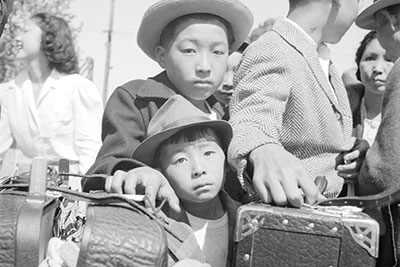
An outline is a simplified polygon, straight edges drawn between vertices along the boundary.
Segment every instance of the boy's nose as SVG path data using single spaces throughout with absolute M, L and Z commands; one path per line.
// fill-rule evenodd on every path
M 206 171 L 203 165 L 199 159 L 194 159 L 193 162 L 192 169 L 192 173 L 194 178 L 198 178 L 206 174 Z
M 198 73 L 205 74 L 209 74 L 211 71 L 211 67 L 210 60 L 207 55 L 202 55 L 199 60 L 196 66 L 196 70 Z
M 225 90 L 229 90 L 233 89 L 233 73 L 229 72 L 227 72 L 224 77 L 223 83 L 223 87 Z

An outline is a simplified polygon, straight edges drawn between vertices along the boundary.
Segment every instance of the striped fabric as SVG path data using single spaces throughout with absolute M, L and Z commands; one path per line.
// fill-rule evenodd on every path
M 234 131 L 234 135 L 228 153 L 230 164 L 237 169 L 240 181 L 247 191 L 254 194 L 254 189 L 243 177 L 243 172 L 246 167 L 248 154 L 254 149 L 268 143 L 280 144 L 288 151 L 300 159 L 312 178 L 323 175 L 328 179 L 328 186 L 326 192 L 329 196 L 337 196 L 343 185 L 343 179 L 337 176 L 335 168 L 342 158 L 341 153 L 353 148 L 354 140 L 351 136 L 352 126 L 352 117 L 347 94 L 339 74 L 331 63 L 329 70 L 331 84 L 336 94 L 337 102 L 335 98 L 320 64 L 313 44 L 301 31 L 285 19 L 279 19 L 274 25 L 273 30 L 260 37 L 256 42 L 251 44 L 246 51 L 235 77 L 235 88 L 230 105 L 231 113 L 231 121 Z

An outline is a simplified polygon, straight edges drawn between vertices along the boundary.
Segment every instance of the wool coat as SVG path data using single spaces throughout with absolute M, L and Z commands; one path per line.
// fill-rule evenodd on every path
M 389 189 L 400 188 L 400 89 L 400 59 L 398 59 L 392 69 L 386 81 L 386 89 L 382 103 L 382 119 L 375 140 L 370 149 L 366 154 L 366 158 L 361 168 L 358 181 L 358 192 L 362 195 L 367 195 L 376 194 Z M 394 261 L 392 253 L 394 247 L 397 260 L 400 260 L 400 215 L 398 203 L 394 203 L 391 207 L 391 213 L 387 213 L 384 208 L 384 217 L 387 228 L 381 240 L 380 258 L 377 266 L 391 266 Z M 375 211 L 371 215 L 376 216 Z M 391 244 L 391 240 L 394 240 L 394 244 Z
M 235 79 L 235 88 L 230 105 L 231 118 L 234 134 L 228 153 L 229 162 L 237 169 L 241 181 L 248 191 L 254 193 L 251 183 L 247 183 L 243 173 L 247 165 L 247 158 L 250 152 L 263 145 L 272 143 L 280 145 L 286 150 L 301 160 L 310 177 L 326 176 L 328 183 L 326 193 L 333 197 L 338 195 L 342 189 L 344 181 L 337 174 L 335 167 L 342 162 L 343 153 L 348 151 L 353 147 L 355 138 L 351 137 L 352 127 L 352 116 L 346 91 L 340 76 L 334 66 L 330 63 L 329 71 L 332 90 L 320 64 L 316 49 L 316 45 L 304 31 L 286 19 L 278 19 L 272 28 L 246 49 Z

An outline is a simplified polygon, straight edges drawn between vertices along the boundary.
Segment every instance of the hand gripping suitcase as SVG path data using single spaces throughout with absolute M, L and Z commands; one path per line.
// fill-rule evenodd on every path
M 267 266 L 316 267 L 330 266 L 341 267 L 362 267 L 374 266 L 378 256 L 379 238 L 379 223 L 362 212 L 360 208 L 347 206 L 343 207 L 327 206 L 305 206 L 299 209 L 272 206 L 267 204 L 251 203 L 238 208 L 235 237 L 236 262 L 235 266 L 263 267 Z
M 60 199 L 68 199 L 74 201 L 84 201 L 89 202 L 86 219 L 80 242 L 79 254 L 76 260 L 76 266 L 167 266 L 168 249 L 165 232 L 162 225 L 158 222 L 156 217 L 134 201 L 120 195 L 103 193 L 99 194 L 82 193 L 63 188 L 46 186 L 46 179 L 47 161 L 43 159 L 33 159 L 32 164 L 29 187 L 29 192 L 25 192 L 27 185 L 22 184 L 14 185 L 0 185 L 0 267 L 25 266 L 38 266 L 43 261 L 49 239 L 54 235 L 53 227 L 56 221 Z

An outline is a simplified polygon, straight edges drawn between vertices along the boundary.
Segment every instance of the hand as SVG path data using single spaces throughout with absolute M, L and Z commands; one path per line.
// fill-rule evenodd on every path
M 356 180 L 358 176 L 361 166 L 365 158 L 366 153 L 369 149 L 369 145 L 367 141 L 363 139 L 357 139 L 353 147 L 349 152 L 345 154 L 343 158 L 345 163 L 337 166 L 338 175 L 348 180 Z
M 323 198 L 313 181 L 299 159 L 288 152 L 282 147 L 276 144 L 267 144 L 253 150 L 249 156 L 249 161 L 253 164 L 254 168 L 253 183 L 256 190 L 264 202 L 269 203 L 273 200 L 276 205 L 286 205 L 288 202 L 295 207 L 300 207 L 304 201 L 303 196 L 299 188 L 304 192 L 306 202 L 313 205 L 319 198 Z
M 145 206 L 149 208 L 151 204 L 154 208 L 156 196 L 159 199 L 166 199 L 173 210 L 180 212 L 179 200 L 166 178 L 157 170 L 150 167 L 138 167 L 127 172 L 119 170 L 115 172 L 113 176 L 109 176 L 106 180 L 105 186 L 105 190 L 110 193 L 129 194 L 136 194 L 137 190 L 144 189 L 144 193 L 148 195 L 150 200 L 150 203 L 145 202 Z

